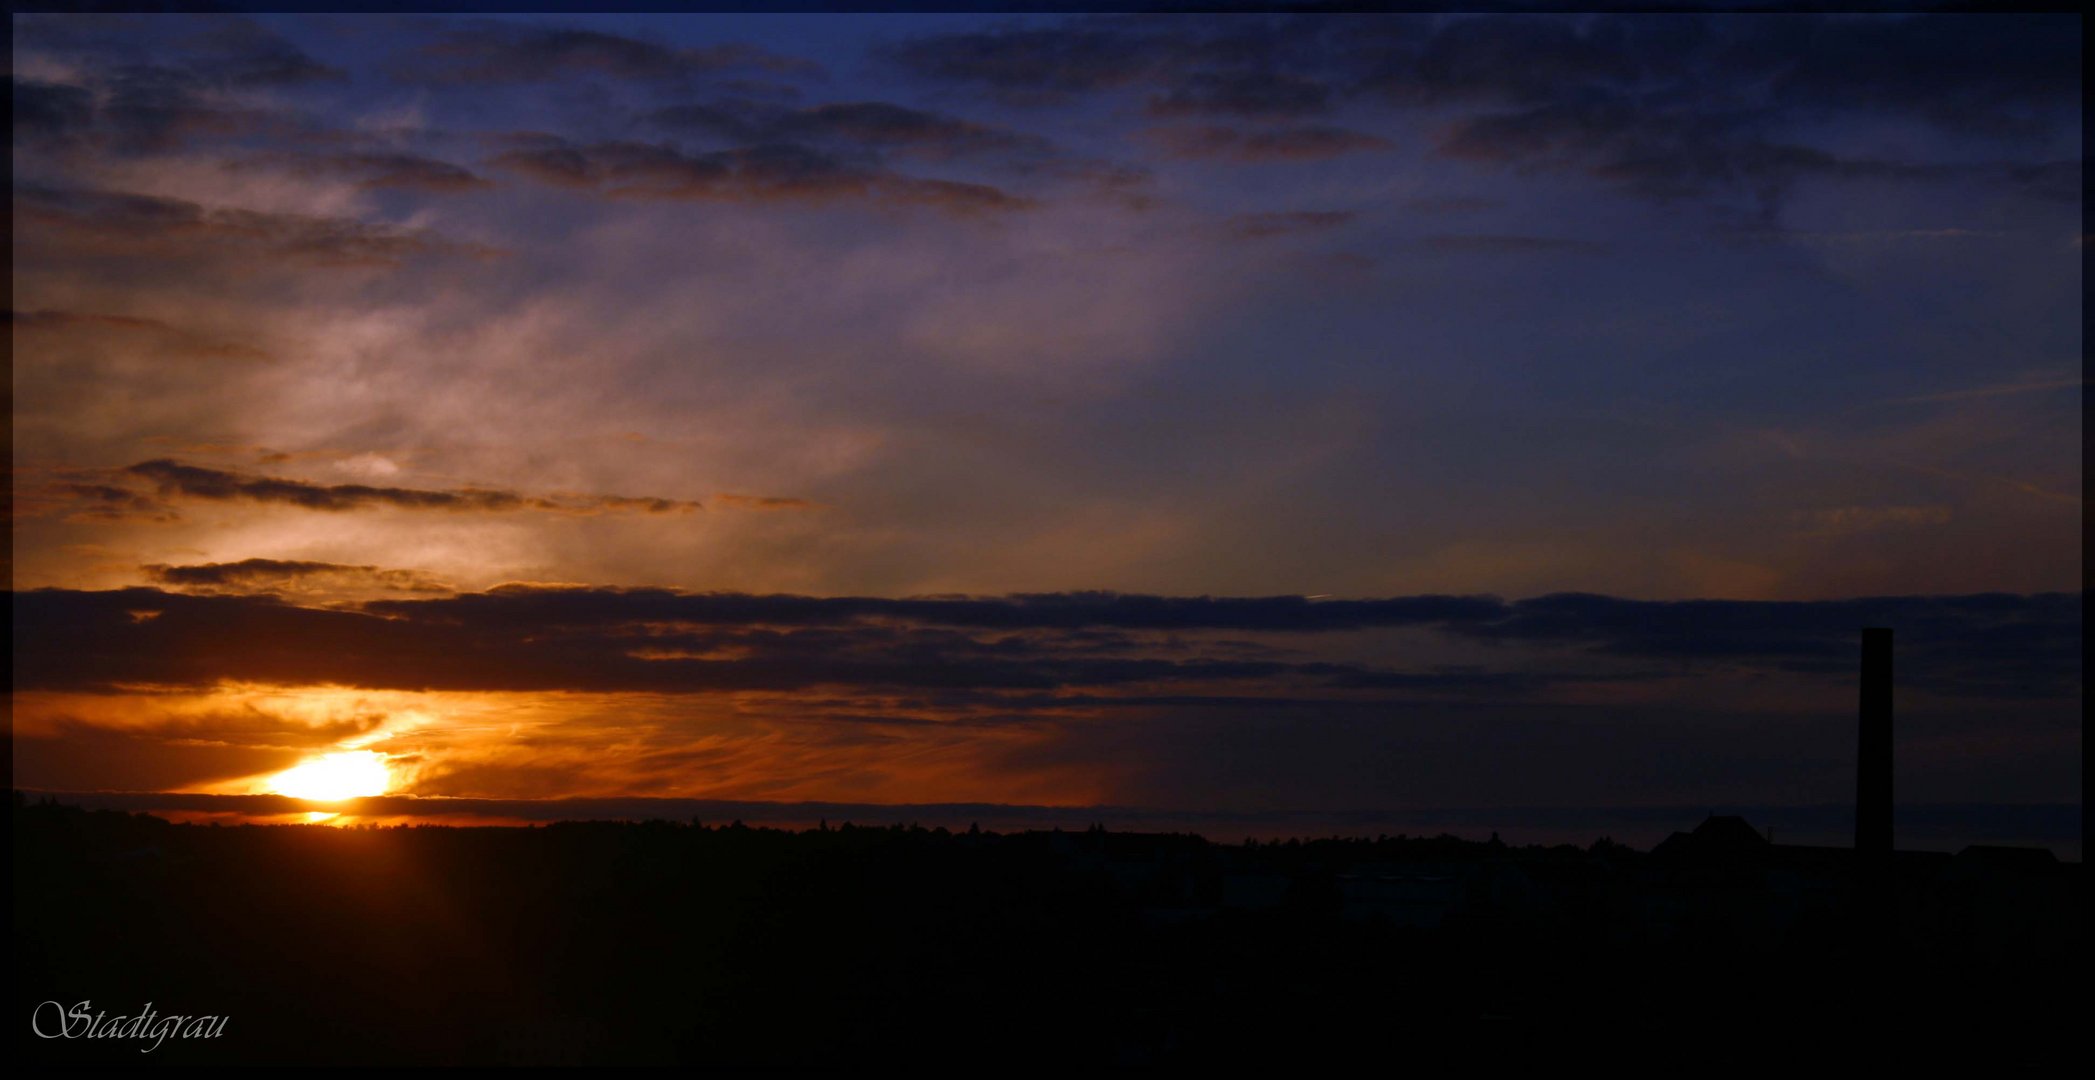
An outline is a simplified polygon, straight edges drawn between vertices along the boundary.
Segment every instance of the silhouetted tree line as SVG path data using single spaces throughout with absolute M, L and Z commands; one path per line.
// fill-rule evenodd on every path
M 2056 1064 L 2076 1059 L 2081 1002 L 2080 868 L 2040 852 L 1977 848 L 1957 856 L 1902 856 L 1889 907 L 1857 911 L 1841 851 L 1776 846 L 1717 818 L 1646 853 L 1604 840 L 1582 849 L 1401 836 L 1216 844 L 1188 835 L 831 825 L 795 832 L 742 824 L 573 822 L 531 828 L 207 826 L 13 800 L 17 1060 L 48 1063 L 679 1064 L 702 1066 L 1221 1067 L 1569 1060 L 1687 1066 L 1726 1058 Z M 135 1042 L 33 1038 L 19 1020 L 44 1001 L 229 1016 L 220 1039 L 166 1042 L 143 1059 Z

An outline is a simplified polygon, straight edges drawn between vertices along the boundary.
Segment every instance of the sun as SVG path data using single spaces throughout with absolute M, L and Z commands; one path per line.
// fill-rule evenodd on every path
M 341 751 L 313 758 L 273 777 L 270 788 L 274 793 L 312 801 L 328 802 L 385 794 L 390 786 L 390 774 L 381 755 L 371 751 Z

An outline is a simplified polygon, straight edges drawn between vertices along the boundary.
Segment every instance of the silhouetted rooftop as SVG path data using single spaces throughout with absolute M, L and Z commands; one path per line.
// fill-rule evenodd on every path
M 2050 873 L 2060 865 L 2051 850 L 2042 848 L 1988 845 L 1971 845 L 1961 850 L 1955 857 L 1959 863 L 1979 865 L 1989 870 L 2023 873 Z
M 1726 858 L 1763 855 L 1771 848 L 1770 842 L 1741 817 L 1712 814 L 1691 832 L 1676 832 L 1653 849 L 1653 856 L 1665 858 L 1691 857 L 1700 858 Z

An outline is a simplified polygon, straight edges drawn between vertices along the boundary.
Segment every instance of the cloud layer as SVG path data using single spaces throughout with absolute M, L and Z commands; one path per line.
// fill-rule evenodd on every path
M 353 610 L 300 608 L 269 597 L 202 597 L 139 589 L 108 592 L 39 591 L 16 595 L 18 685 L 26 689 L 92 689 L 139 683 L 205 688 L 222 681 L 337 684 L 377 689 L 699 692 L 869 687 L 1060 691 L 1139 684 L 1526 693 L 1550 683 L 1628 677 L 1598 661 L 1615 659 L 1848 678 L 1859 626 L 1900 627 L 1907 684 L 1936 694 L 2057 699 L 2078 692 L 2082 599 L 2071 595 L 1888 598 L 1817 603 L 1651 602 L 1572 594 L 1509 602 L 1487 597 L 1429 596 L 1358 601 L 1275 598 L 1180 598 L 1110 594 L 904 599 L 680 593 L 672 590 L 512 587 L 435 599 L 379 599 Z M 1544 675 L 1527 668 L 1406 670 L 1299 657 L 1303 645 L 1268 639 L 1412 628 L 1494 645 L 1574 650 L 1571 667 Z M 242 564 L 152 569 L 170 584 L 238 584 L 360 568 L 252 559 Z M 1263 639 L 1261 643 L 1176 638 L 1225 632 Z M 1660 680 L 1658 668 L 1628 674 Z

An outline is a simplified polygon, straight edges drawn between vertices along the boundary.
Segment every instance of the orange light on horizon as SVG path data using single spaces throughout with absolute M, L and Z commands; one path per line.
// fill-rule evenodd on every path
M 383 756 L 371 750 L 334 752 L 308 760 L 273 777 L 269 788 L 274 793 L 317 802 L 335 802 L 355 798 L 385 794 L 391 787 L 391 776 Z

